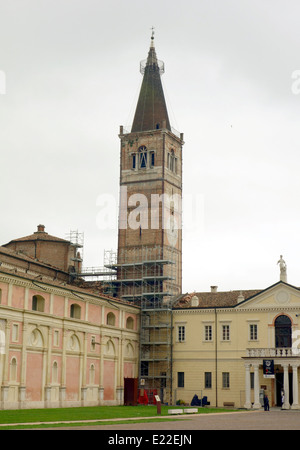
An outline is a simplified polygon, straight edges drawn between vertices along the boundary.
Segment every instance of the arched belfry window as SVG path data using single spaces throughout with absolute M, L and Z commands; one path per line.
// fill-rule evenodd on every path
M 128 317 L 126 321 L 126 328 L 128 329 L 132 329 L 133 331 L 134 327 L 134 319 L 132 317 Z
M 177 174 L 177 158 L 173 149 L 167 154 L 167 166 L 169 170 L 176 174 Z
M 45 299 L 41 296 L 39 295 L 34 295 L 32 298 L 32 310 L 35 311 L 44 312 L 45 303 Z
M 71 304 L 70 309 L 70 316 L 71 318 L 80 319 L 81 317 L 81 307 L 77 304 Z
M 106 319 L 107 325 L 115 326 L 116 322 L 116 318 L 114 313 L 110 312 L 107 315 L 107 321 Z
M 292 326 L 291 321 L 289 317 L 285 315 L 281 315 L 276 318 L 275 323 L 275 344 L 276 348 L 284 348 L 291 347 L 292 341 Z
M 139 148 L 139 168 L 146 168 L 147 166 L 147 150 L 146 146 L 142 146 L 140 147 Z

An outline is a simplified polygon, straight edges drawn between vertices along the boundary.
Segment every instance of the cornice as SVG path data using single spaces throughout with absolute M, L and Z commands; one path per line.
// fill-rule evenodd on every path
M 204 314 L 216 314 L 214 313 L 221 314 L 235 313 L 240 314 L 240 313 L 261 312 L 284 312 L 289 311 L 300 312 L 300 306 L 292 305 L 267 305 L 269 306 L 262 307 L 240 308 L 239 309 L 230 307 L 218 308 L 206 308 L 200 309 L 202 308 L 194 309 L 190 308 L 178 309 L 173 309 L 173 314 L 186 314 L 190 315 L 197 314 L 195 315 Z
M 107 306 L 107 304 L 117 309 L 121 309 L 134 314 L 138 312 L 139 308 L 133 305 L 125 304 L 127 303 L 118 302 L 112 299 L 107 299 L 97 295 L 80 291 L 76 291 L 76 286 L 73 290 L 68 287 L 56 286 L 37 280 L 25 279 L 20 275 L 8 274 L 4 274 L 0 272 L 0 281 L 5 283 L 30 289 L 37 291 L 38 289 L 42 293 L 46 293 L 68 298 L 77 301 L 81 301 L 86 302 L 100 306 Z

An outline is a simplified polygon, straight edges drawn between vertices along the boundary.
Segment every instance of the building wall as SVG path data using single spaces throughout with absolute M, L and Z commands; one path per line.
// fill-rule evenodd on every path
M 75 287 L 68 287 L 36 281 L 20 276 L 0 272 L 0 327 L 2 347 L 0 354 L 0 405 L 2 409 L 75 406 L 123 403 L 124 376 L 136 377 L 138 373 L 139 333 L 139 309 L 126 303 L 90 294 Z M 39 296 L 43 298 L 43 310 L 32 310 L 32 296 Z M 75 317 L 71 317 L 71 307 L 74 303 L 78 308 L 75 312 Z M 107 317 L 114 315 L 115 321 L 107 323 Z
M 59 269 L 65 272 L 68 272 L 70 266 L 74 266 L 74 262 L 72 260 L 76 255 L 76 247 L 71 244 L 70 242 L 59 239 L 56 240 L 50 235 L 51 240 L 46 240 L 47 233 L 42 232 L 43 239 L 39 240 L 39 233 L 36 233 L 31 240 L 15 240 L 5 245 L 5 248 L 18 252 L 28 257 Z
M 0 255 L 2 268 L 17 270 L 26 274 L 34 276 L 42 276 L 46 278 L 59 280 L 68 282 L 69 278 L 69 272 L 64 271 L 56 267 L 52 267 L 44 263 L 31 258 L 22 253 L 18 253 L 8 247 L 0 246 Z
M 243 407 L 245 403 L 245 362 L 259 363 L 259 386 L 268 394 L 271 405 L 276 403 L 275 380 L 264 378 L 262 368 L 263 352 L 260 352 L 260 358 L 247 358 L 247 349 L 275 349 L 275 319 L 280 315 L 287 315 L 292 321 L 292 332 L 299 330 L 299 321 L 297 316 L 300 308 L 300 294 L 298 290 L 286 285 L 279 284 L 248 301 L 241 303 L 234 308 L 184 308 L 174 310 L 173 322 L 174 326 L 173 341 L 173 375 L 174 401 L 181 400 L 190 403 L 195 393 L 200 398 L 206 395 L 212 406 L 221 406 L 231 403 L 238 407 Z M 299 356 L 295 356 L 289 360 L 283 357 L 275 359 L 277 371 L 283 372 L 282 365 L 284 361 L 289 362 L 289 370 L 291 374 L 293 361 L 300 365 Z M 250 332 L 250 325 L 257 325 L 257 339 L 251 339 Z M 205 388 L 205 372 L 211 373 L 211 388 Z M 184 373 L 184 387 L 178 387 L 178 373 Z M 229 373 L 229 387 L 223 387 L 223 373 Z M 185 332 L 184 342 L 179 342 L 179 327 L 184 327 Z M 206 340 L 205 331 L 205 326 L 211 326 L 211 340 Z M 229 340 L 223 337 L 223 326 L 229 326 Z M 254 392 L 251 388 L 251 399 L 253 403 Z

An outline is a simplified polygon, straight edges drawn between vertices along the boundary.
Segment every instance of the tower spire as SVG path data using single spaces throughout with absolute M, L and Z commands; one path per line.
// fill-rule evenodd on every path
M 157 129 L 166 128 L 171 131 L 167 108 L 161 81 L 161 76 L 164 72 L 164 63 L 158 60 L 157 57 L 154 42 L 154 27 L 151 27 L 152 31 L 150 47 L 148 54 L 147 60 L 140 62 L 140 70 L 143 76 L 143 80 L 136 109 L 131 132 L 136 132 L 147 131 Z
M 150 44 L 151 48 L 153 46 L 154 48 L 154 32 L 155 34 L 154 29 L 155 29 L 152 25 L 151 31 L 152 29 L 151 42 L 151 46 Z

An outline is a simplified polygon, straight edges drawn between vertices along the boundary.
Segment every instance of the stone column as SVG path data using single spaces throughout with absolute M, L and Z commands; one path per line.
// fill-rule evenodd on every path
M 7 320 L 5 326 L 5 343 L 4 360 L 3 379 L 3 385 L 8 385 L 9 377 L 9 351 L 11 328 L 11 322 Z
M 86 406 L 87 398 L 87 387 L 85 386 L 86 387 L 81 387 L 81 404 L 82 406 Z
M 48 330 L 48 345 L 46 357 L 45 382 L 45 407 L 49 409 L 51 402 L 51 393 L 52 385 L 51 381 L 52 375 L 52 329 L 49 325 Z
M 119 338 L 118 352 L 117 367 L 117 383 L 116 392 L 117 400 L 117 404 L 120 405 L 124 404 L 124 385 L 123 372 L 123 368 L 124 360 L 123 362 L 124 354 L 124 345 L 125 341 L 121 335 Z
M 261 407 L 261 405 L 259 399 L 259 363 L 255 363 L 254 365 L 253 363 L 254 371 L 254 403 L 253 408 L 256 409 L 260 409 Z
M 45 388 L 45 393 L 44 398 L 45 408 L 50 408 L 51 404 L 51 387 L 50 385 L 46 385 Z
M 82 375 L 81 394 L 81 405 L 84 406 L 86 405 L 87 393 L 87 366 L 87 348 L 88 342 L 87 344 L 88 336 L 86 331 L 84 334 L 84 344 L 82 362 Z
M 294 363 L 296 364 L 292 364 L 293 372 L 293 403 L 291 407 L 291 409 L 300 409 L 299 401 L 298 396 L 298 364 Z
M 66 329 L 62 329 L 63 335 L 63 340 L 61 368 L 61 378 L 59 390 L 59 397 L 60 407 L 64 407 L 65 406 L 66 388 L 66 348 L 68 333 Z
M 100 332 L 100 346 L 99 344 L 100 352 L 100 361 L 99 380 L 99 405 L 103 405 L 104 399 L 104 383 L 103 379 L 104 375 L 104 353 L 105 345 L 104 338 L 102 332 Z
M 250 372 L 250 368 L 251 364 L 250 363 L 246 363 L 245 366 L 245 386 L 246 398 L 244 407 L 247 409 L 251 409 L 251 397 L 250 399 L 251 393 Z
M 27 349 L 28 326 L 27 322 L 23 321 L 22 341 L 21 362 L 20 378 L 19 395 L 20 408 L 26 408 L 26 383 L 27 361 L 27 356 L 26 347 Z
M 104 389 L 103 387 L 99 387 L 98 390 L 98 401 L 100 406 L 103 405 L 104 395 Z
M 8 401 L 9 395 L 9 353 L 10 335 L 11 325 L 10 321 L 7 320 L 5 326 L 5 347 L 3 357 L 3 369 L 1 366 L 3 376 L 2 380 L 1 393 L 1 407 L 2 409 L 6 409 L 6 405 Z
M 289 379 L 288 370 L 289 364 L 287 363 L 283 363 L 282 365 L 284 369 L 284 404 L 282 405 L 282 409 L 290 409 L 289 398 Z

